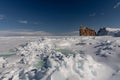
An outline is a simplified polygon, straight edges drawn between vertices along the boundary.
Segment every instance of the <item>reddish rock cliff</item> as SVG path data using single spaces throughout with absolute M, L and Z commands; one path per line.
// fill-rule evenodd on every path
M 80 36 L 96 36 L 96 34 L 95 30 L 90 29 L 86 27 L 82 27 L 81 25 L 79 32 L 80 32 Z

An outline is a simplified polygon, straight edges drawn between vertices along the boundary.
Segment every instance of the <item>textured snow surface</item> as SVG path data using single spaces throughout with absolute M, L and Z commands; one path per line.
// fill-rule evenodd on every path
M 0 56 L 0 80 L 119 80 L 120 78 L 120 38 L 118 37 L 109 37 L 105 36 L 107 37 L 40 37 L 33 41 L 23 44 L 16 48 L 15 54 L 8 56 Z

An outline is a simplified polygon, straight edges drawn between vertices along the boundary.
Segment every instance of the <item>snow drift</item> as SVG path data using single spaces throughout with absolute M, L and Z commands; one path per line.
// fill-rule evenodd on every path
M 120 40 L 119 38 L 107 37 L 54 37 L 50 38 L 44 37 L 46 38 L 39 38 L 38 40 L 21 45 L 17 48 L 16 52 L 17 53 L 13 55 L 8 57 L 0 57 L 0 80 L 119 80 L 120 70 L 120 64 L 119 66 L 120 60 L 120 49 L 119 51 L 120 45 Z

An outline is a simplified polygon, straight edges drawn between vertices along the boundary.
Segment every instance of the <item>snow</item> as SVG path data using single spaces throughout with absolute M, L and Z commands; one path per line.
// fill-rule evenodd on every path
M 18 45 L 25 44 L 27 42 L 32 41 L 36 39 L 36 37 L 28 37 L 20 36 L 22 37 L 18 36 L 20 37 L 0 37 L 0 54 L 5 53 L 9 53 L 10 48 L 11 49 L 15 49 L 13 48 L 20 46 Z
M 120 31 L 120 28 L 106 28 L 107 31 Z
M 13 47 L 7 46 L 3 46 L 6 50 L 13 49 L 14 51 L 14 47 L 15 47 L 15 50 L 13 55 L 4 56 L 0 56 L 0 80 L 119 80 L 120 78 L 120 38 L 118 37 L 103 36 L 91 37 L 81 37 L 77 36 L 67 37 L 61 36 L 51 37 L 53 36 L 49 37 L 45 36 L 47 37 L 17 37 L 19 38 L 13 37 L 9 37 L 9 39 L 4 37 L 0 37 L 0 41 L 5 40 L 7 41 L 2 45 L 6 44 L 11 44 L 11 46 L 15 46 Z M 16 38 L 18 40 L 15 42 Z

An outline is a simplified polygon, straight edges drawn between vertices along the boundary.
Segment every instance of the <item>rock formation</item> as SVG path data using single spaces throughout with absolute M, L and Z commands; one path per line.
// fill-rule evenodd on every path
M 98 32 L 97 33 L 98 36 L 111 36 L 120 37 L 120 28 L 100 28 Z
M 80 25 L 80 29 L 79 32 L 80 36 L 96 36 L 96 34 L 95 30 L 93 30 L 89 28 L 81 26 Z
M 108 34 L 108 30 L 107 32 L 106 28 L 100 28 L 97 33 L 97 36 L 101 36 L 106 35 Z

